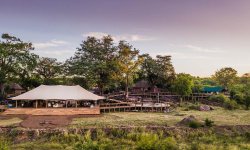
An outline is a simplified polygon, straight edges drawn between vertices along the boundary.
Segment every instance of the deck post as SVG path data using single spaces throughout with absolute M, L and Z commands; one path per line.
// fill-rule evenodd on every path
M 48 101 L 46 99 L 45 103 L 46 101 L 46 108 L 48 108 Z
M 67 109 L 67 105 L 68 101 L 66 99 L 66 107 Z
M 16 109 L 17 107 L 17 99 L 16 101 Z
M 77 100 L 76 102 L 76 109 L 77 107 Z
M 38 105 L 37 99 L 36 102 L 36 109 Z
M 159 98 L 160 96 L 159 91 L 157 95 L 158 102 L 159 104 Z

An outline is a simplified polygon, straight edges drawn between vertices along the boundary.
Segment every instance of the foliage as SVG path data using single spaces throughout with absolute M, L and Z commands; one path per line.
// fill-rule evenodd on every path
M 191 94 L 192 92 L 193 84 L 193 80 L 191 76 L 192 75 L 181 73 L 179 74 L 178 74 L 174 82 L 173 87 L 174 91 L 183 97 L 183 96 L 187 96 Z M 182 98 L 181 101 L 182 103 Z
M 222 104 L 227 100 L 228 100 L 230 99 L 223 94 L 219 94 L 217 95 L 211 95 L 209 98 L 210 101 L 217 102 Z
M 94 37 L 88 37 L 87 40 L 83 41 L 82 43 L 75 54 L 75 56 L 66 61 L 65 66 L 69 75 L 76 75 L 80 77 L 83 77 L 89 82 L 88 85 L 97 86 L 101 91 L 101 92 L 111 84 L 113 83 L 112 77 L 116 70 L 117 69 L 116 64 L 114 61 L 117 54 L 117 48 L 114 46 L 112 37 L 110 36 L 105 36 L 101 39 L 98 39 Z
M 197 121 L 194 120 L 188 123 L 188 125 L 189 127 L 193 128 L 197 128 L 201 127 L 201 123 Z
M 119 79 L 125 83 L 125 91 L 126 99 L 128 96 L 128 89 L 129 85 L 133 80 L 133 78 L 135 74 L 138 70 L 139 69 L 139 65 L 142 63 L 143 59 L 144 58 L 139 55 L 139 50 L 133 49 L 132 45 L 130 45 L 124 41 L 120 41 L 119 45 L 118 46 L 118 55 L 115 62 L 117 63 L 119 70 L 116 71 L 118 71 L 116 74 L 115 78 L 119 80 Z
M 177 144 L 174 138 L 170 137 L 165 138 L 161 137 L 156 134 L 152 133 L 143 133 L 138 136 L 137 142 L 136 146 L 137 145 L 136 149 L 139 150 L 173 150 L 177 149 Z
M 0 136 L 0 150 L 10 150 L 10 144 L 9 140 L 2 136 Z
M 222 86 L 228 89 L 230 85 L 231 86 L 234 82 L 235 84 L 237 77 L 237 71 L 235 69 L 228 67 L 224 68 L 223 68 L 217 71 L 216 72 L 213 76 L 213 77 L 215 80 L 216 81 Z
M 238 106 L 236 102 L 236 101 L 228 99 L 226 99 L 223 104 L 223 107 L 226 109 L 230 110 L 234 110 L 234 109 L 238 108 Z
M 150 84 L 152 86 L 157 86 L 161 88 L 169 89 L 172 83 L 175 78 L 175 71 L 171 61 L 171 56 L 165 56 L 157 55 L 155 60 L 148 54 L 143 54 L 144 60 L 141 66 L 140 74 L 142 79 L 146 79 Z
M 8 34 L 2 34 L 2 41 L 0 41 L 0 90 L 2 95 L 4 91 L 4 85 L 7 81 L 17 77 L 21 78 L 25 78 L 29 77 L 32 71 L 36 65 L 37 55 L 31 53 L 29 52 L 35 48 L 32 47 L 32 43 L 26 42 L 24 42 L 18 38 L 15 37 Z
M 214 125 L 214 121 L 211 120 L 207 118 L 205 120 L 205 126 L 210 127 L 212 127 Z
M 49 80 L 50 80 L 56 77 L 57 77 L 62 74 L 62 69 L 61 71 L 62 66 L 61 63 L 57 62 L 57 59 L 51 58 L 43 57 L 41 58 L 40 58 L 36 67 L 36 71 L 45 81 L 46 83 L 48 79 Z

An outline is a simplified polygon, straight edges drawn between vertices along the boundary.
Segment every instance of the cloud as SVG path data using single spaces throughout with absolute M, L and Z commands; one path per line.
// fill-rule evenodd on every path
M 46 57 L 55 58 L 59 60 L 57 61 L 63 61 L 61 62 L 65 61 L 65 60 L 70 58 L 70 56 L 73 56 L 75 52 L 74 50 L 66 49 L 45 49 L 47 50 L 43 49 L 38 49 L 40 50 L 35 50 L 34 53 L 37 54 L 42 57 Z
M 225 51 L 223 51 L 218 48 L 211 48 L 213 49 L 205 48 L 201 47 L 192 45 L 185 45 L 184 47 L 196 52 L 212 53 L 221 53 Z
M 219 48 L 208 48 L 192 45 L 193 44 L 182 45 L 168 44 L 168 46 L 172 49 L 179 51 L 181 51 L 185 50 L 185 52 L 194 52 L 209 53 L 222 53 L 226 51 L 224 51 Z
M 47 42 L 44 42 L 34 43 L 34 47 L 38 49 L 43 49 L 47 48 L 56 47 L 67 45 L 70 44 L 68 42 L 60 40 L 51 40 Z
M 124 40 L 130 42 L 145 41 L 149 41 L 154 40 L 156 39 L 151 37 L 135 34 L 122 34 L 120 35 L 111 35 L 116 43 L 120 41 L 120 40 Z M 99 39 L 100 39 L 104 36 L 110 35 L 108 33 L 100 32 L 89 32 L 82 35 L 85 37 L 89 37 L 87 36 L 95 37 Z
M 154 52 L 149 54 L 154 58 L 156 58 L 157 55 L 164 55 L 162 56 L 168 55 L 172 56 L 172 59 L 178 59 L 193 60 L 201 60 L 216 59 L 215 57 L 211 57 L 197 54 L 193 55 L 195 54 L 192 54 L 183 52 L 179 52 L 170 51 L 166 52 Z

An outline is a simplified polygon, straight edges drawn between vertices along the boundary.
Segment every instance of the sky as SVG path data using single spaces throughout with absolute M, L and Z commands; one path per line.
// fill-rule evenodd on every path
M 113 36 L 115 41 L 126 40 L 142 53 L 148 53 L 154 57 L 157 55 L 171 55 L 173 64 L 177 73 L 185 72 L 195 76 L 207 77 L 212 75 L 214 72 L 223 67 L 232 67 L 238 71 L 239 75 L 250 72 L 250 0 L 0 0 L 0 33 L 8 33 L 20 38 L 25 41 L 32 42 L 35 48 L 33 52 L 44 57 L 51 57 L 56 58 L 60 61 L 64 61 L 74 55 L 76 49 L 87 36 L 95 36 L 99 38 L 105 35 L 109 34 Z

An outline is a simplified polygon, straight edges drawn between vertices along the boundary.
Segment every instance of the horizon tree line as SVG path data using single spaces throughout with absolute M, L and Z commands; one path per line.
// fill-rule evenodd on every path
M 2 34 L 2 40 L 0 40 L 0 85 L 1 95 L 4 96 L 5 84 L 12 82 L 17 82 L 27 89 L 30 89 L 38 86 L 41 84 L 62 84 L 71 85 L 78 84 L 88 89 L 95 87 L 99 89 L 101 94 L 118 90 L 125 90 L 126 98 L 128 95 L 129 88 L 135 81 L 146 80 L 152 87 L 156 86 L 166 91 L 173 91 L 184 96 L 189 95 L 194 91 L 199 92 L 203 84 L 214 85 L 220 85 L 228 89 L 230 89 L 235 83 L 249 83 L 249 73 L 247 73 L 242 77 L 238 77 L 235 69 L 228 67 L 220 69 L 210 78 L 201 78 L 192 76 L 184 73 L 176 74 L 170 55 L 158 55 L 154 58 L 148 54 L 141 54 L 139 50 L 133 47 L 132 45 L 125 41 L 120 41 L 117 45 L 110 34 L 99 39 L 92 37 L 87 37 L 76 50 L 75 54 L 64 62 L 59 62 L 54 58 L 40 57 L 32 52 L 34 49 L 32 43 L 23 41 L 17 37 L 6 34 Z

